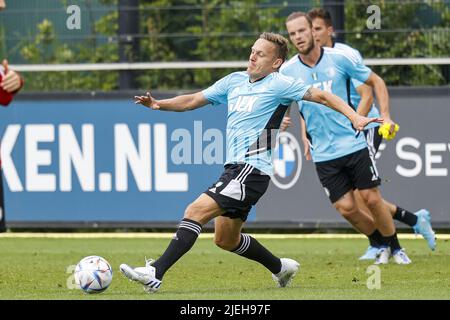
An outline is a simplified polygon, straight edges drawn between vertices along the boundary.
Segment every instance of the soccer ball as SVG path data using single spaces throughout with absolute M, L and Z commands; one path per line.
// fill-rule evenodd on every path
M 80 288 L 82 290 L 87 293 L 100 293 L 104 291 L 108 288 L 112 281 L 113 276 L 113 272 L 111 267 L 109 263 L 103 258 L 99 256 L 89 256 L 84 258 L 76 265 L 74 273 L 75 282 Z

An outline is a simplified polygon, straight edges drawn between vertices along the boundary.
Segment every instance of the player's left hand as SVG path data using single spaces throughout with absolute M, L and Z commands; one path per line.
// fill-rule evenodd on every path
M 3 60 L 2 64 L 4 69 L 5 74 L 0 84 L 0 85 L 6 92 L 11 93 L 15 92 L 16 91 L 21 87 L 22 83 L 21 79 L 18 73 L 14 71 L 9 69 L 7 60 Z
M 384 120 L 381 118 L 369 118 L 359 115 L 358 115 L 352 120 L 352 124 L 355 129 L 359 131 L 362 131 L 368 124 L 376 122 L 377 123 L 383 123 Z

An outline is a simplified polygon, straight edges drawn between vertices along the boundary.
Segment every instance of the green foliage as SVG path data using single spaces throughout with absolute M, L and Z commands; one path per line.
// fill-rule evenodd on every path
M 368 30 L 366 26 L 366 19 L 370 16 L 366 12 L 367 7 L 374 2 L 365 0 L 360 2 L 347 1 L 345 8 L 346 20 L 346 42 L 359 50 L 366 58 L 402 58 L 425 57 L 446 57 L 450 51 L 450 11 L 448 3 L 428 1 L 424 3 L 410 2 L 392 2 L 382 1 L 378 3 L 381 10 L 381 30 Z M 447 81 L 444 76 L 445 69 L 449 66 L 427 65 L 408 65 L 404 66 L 380 66 L 372 68 L 390 85 L 444 85 Z
M 38 32 L 35 37 L 34 41 L 30 43 L 23 40 L 21 47 L 21 54 L 28 62 L 38 64 L 88 63 L 114 62 L 118 61 L 118 52 L 117 43 L 110 41 L 100 44 L 95 40 L 95 34 L 84 42 L 71 45 L 68 43 L 63 43 L 57 39 L 53 23 L 45 19 L 37 25 Z M 114 71 L 76 72 L 62 71 L 64 72 L 32 72 L 24 74 L 26 85 L 25 87 L 27 91 L 84 91 L 95 90 L 108 91 L 117 89 L 118 77 L 118 73 Z M 91 28 L 94 32 L 109 36 L 117 35 L 117 12 L 114 11 L 99 18 Z M 117 1 L 102 1 L 111 3 Z
M 141 0 L 139 4 L 139 52 L 130 52 L 133 61 L 154 62 L 181 61 L 222 61 L 247 60 L 251 46 L 261 32 L 270 31 L 285 34 L 284 23 L 285 15 L 294 10 L 303 10 L 319 4 L 320 0 L 304 1 L 295 8 L 289 1 L 261 0 L 238 1 L 234 0 Z M 359 49 L 365 58 L 420 57 L 446 57 L 450 51 L 450 12 L 448 2 L 405 2 L 383 1 L 378 3 L 381 10 L 381 30 L 368 30 L 365 23 L 369 15 L 366 11 L 372 0 L 352 1 L 345 2 L 346 42 Z M 119 62 L 117 37 L 118 29 L 118 13 L 115 9 L 119 0 L 83 0 L 83 17 L 87 17 L 89 33 L 85 40 L 70 42 L 60 40 L 51 21 L 44 18 L 37 26 L 37 33 L 31 42 L 22 41 L 19 46 L 22 57 L 29 63 L 86 63 Z M 96 72 L 64 72 L 26 73 L 26 91 L 59 90 L 118 90 L 118 71 Z M 236 69 L 169 69 L 165 70 L 149 70 L 134 72 L 138 89 L 194 89 L 203 88 Z M 448 85 L 449 67 L 435 65 L 409 66 L 379 66 L 372 68 L 383 77 L 388 85 Z M 4 41 L 0 41 L 0 52 L 5 51 Z M 62 5 L 68 4 L 67 0 L 61 0 Z M 98 11 L 99 6 L 106 11 Z
M 202 0 L 202 13 L 196 16 L 197 24 L 187 30 L 200 37 L 196 49 L 192 52 L 195 60 L 215 61 L 222 60 L 244 60 L 248 58 L 251 46 L 260 33 L 267 31 L 276 32 L 280 33 L 284 31 L 284 17 L 277 16 L 281 8 L 272 8 L 258 9 L 257 6 L 269 2 L 267 1 L 249 0 L 244 2 L 238 1 L 231 1 L 229 6 L 222 7 L 229 1 L 214 0 L 213 2 Z M 195 70 L 194 75 L 194 80 L 201 88 L 210 85 L 212 81 L 216 80 L 230 71 L 227 70 Z M 214 9 L 219 6 L 222 9 Z
M 175 51 L 171 48 L 171 44 L 169 38 L 162 36 L 169 31 L 172 25 L 177 24 L 177 20 L 171 17 L 171 11 L 158 8 L 168 7 L 172 5 L 173 0 L 159 0 L 157 1 L 141 1 L 141 31 L 145 36 L 140 42 L 142 61 L 148 62 L 169 61 L 173 61 L 178 60 Z M 183 75 L 184 71 L 179 73 L 175 70 L 150 70 L 141 72 L 137 79 L 140 88 L 148 89 L 151 88 L 160 88 L 165 89 L 176 83 L 182 83 L 186 82 L 186 75 Z M 147 6 L 151 3 L 154 9 Z
M 143 6 L 142 15 L 143 25 L 146 38 L 141 40 L 141 45 L 143 61 L 199 61 L 244 60 L 248 58 L 250 47 L 261 32 L 266 31 L 282 32 L 284 27 L 284 17 L 276 16 L 281 8 L 257 8 L 262 4 L 266 4 L 270 1 L 249 0 L 244 2 L 240 1 L 217 0 L 209 1 L 187 0 L 183 1 L 161 0 L 152 3 L 153 8 Z M 191 69 L 189 70 L 154 70 L 143 72 L 138 81 L 140 88 L 174 89 L 204 88 L 235 69 Z M 171 10 L 161 9 L 171 7 Z M 187 11 L 187 5 L 191 8 Z
M 5 35 L 5 31 L 3 27 L 3 26 L 0 25 L 0 57 L 6 57 L 6 49 L 5 40 L 6 36 Z

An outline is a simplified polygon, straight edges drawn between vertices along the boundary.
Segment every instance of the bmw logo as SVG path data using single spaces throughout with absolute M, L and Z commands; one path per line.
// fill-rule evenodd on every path
M 302 154 L 300 146 L 296 138 L 290 132 L 281 132 L 278 136 L 277 143 L 273 153 L 274 174 L 272 178 L 273 183 L 280 189 L 289 189 L 297 182 L 301 172 L 302 166 Z

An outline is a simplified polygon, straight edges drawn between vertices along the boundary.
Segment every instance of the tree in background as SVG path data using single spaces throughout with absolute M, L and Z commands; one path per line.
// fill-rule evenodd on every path
M 144 3 L 152 3 L 152 7 L 144 7 L 143 12 L 147 37 L 142 40 L 143 55 L 143 61 L 219 61 L 244 60 L 248 58 L 250 46 L 263 31 L 284 32 L 284 18 L 279 15 L 280 8 L 262 7 L 263 4 L 268 5 L 269 1 L 250 0 L 246 1 L 208 0 L 191 0 L 179 1 L 161 0 L 156 3 L 152 1 L 144 1 Z M 152 70 L 143 72 L 139 80 L 142 88 L 176 88 L 180 89 L 201 88 L 209 85 L 214 81 L 235 70 L 231 69 L 191 69 L 187 70 Z
M 140 43 L 140 52 L 134 54 L 143 62 L 188 61 L 223 61 L 246 60 L 249 54 L 248 49 L 262 31 L 285 33 L 284 21 L 287 14 L 295 10 L 304 10 L 317 5 L 317 1 L 305 1 L 301 3 L 289 1 L 263 0 L 234 1 L 227 0 L 141 0 L 139 5 L 140 17 L 140 30 L 138 35 Z M 367 0 L 359 1 L 347 0 L 345 4 L 346 42 L 359 50 L 365 58 L 422 57 L 446 57 L 450 51 L 450 11 L 448 2 L 380 2 L 381 16 L 381 30 L 369 30 L 365 24 L 369 15 L 366 11 L 371 2 Z M 118 23 L 117 0 L 82 0 L 89 35 L 80 41 L 62 41 L 51 19 L 43 19 L 37 26 L 37 33 L 32 37 L 33 41 L 23 40 L 16 46 L 27 63 L 97 63 L 118 61 L 118 46 L 117 41 Z M 92 90 L 109 91 L 118 89 L 118 72 L 112 71 L 95 72 L 64 72 L 24 73 L 27 83 L 26 91 L 88 91 Z M 192 90 L 204 87 L 236 69 L 188 69 L 184 70 L 150 70 L 140 71 L 137 76 L 138 90 L 153 89 L 165 90 L 172 89 Z M 388 85 L 444 85 L 449 83 L 449 66 L 374 66 L 374 70 L 384 78 Z M 68 5 L 68 0 L 60 0 L 61 7 Z M 3 40 L 0 44 L 0 51 L 6 51 Z
M 346 42 L 359 50 L 365 58 L 387 58 L 438 57 L 447 57 L 450 50 L 450 14 L 449 3 L 439 2 L 428 2 L 424 3 L 412 2 L 395 2 L 381 1 L 379 5 L 381 12 L 381 29 L 368 30 L 366 25 L 367 13 L 367 7 L 371 5 L 371 1 L 365 0 L 360 2 L 348 1 L 345 6 Z M 441 85 L 448 84 L 448 66 L 428 65 L 406 65 L 404 66 L 377 66 L 372 68 L 382 76 L 388 85 Z
M 19 45 L 21 55 L 27 62 L 35 64 L 89 63 L 118 62 L 118 50 L 117 41 L 113 41 L 117 34 L 117 22 L 118 16 L 117 11 L 112 11 L 103 15 L 99 19 L 94 19 L 92 1 L 85 0 L 90 36 L 81 42 L 60 41 L 52 21 L 45 19 L 37 25 L 37 32 L 32 42 L 23 39 Z M 61 72 L 32 72 L 24 73 L 24 77 L 27 83 L 27 91 L 89 91 L 93 90 L 108 91 L 117 89 L 118 73 L 114 71 L 76 72 L 63 71 Z M 118 0 L 99 0 L 103 5 L 113 5 Z M 64 8 L 67 4 L 67 0 L 63 0 L 60 5 Z M 102 40 L 97 39 L 101 34 Z

